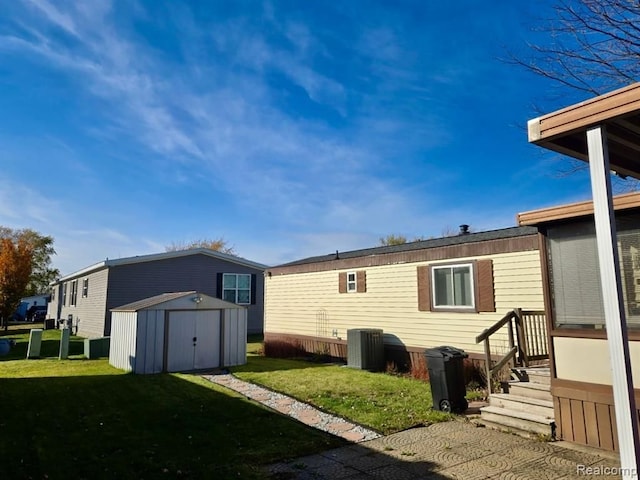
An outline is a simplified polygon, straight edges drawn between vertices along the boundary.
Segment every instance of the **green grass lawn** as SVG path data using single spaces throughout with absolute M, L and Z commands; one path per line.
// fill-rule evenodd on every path
M 299 360 L 278 359 L 249 355 L 247 364 L 232 368 L 233 372 L 238 378 L 262 385 L 273 390 L 285 393 L 315 406 L 386 434 L 406 429 L 414 426 L 453 419 L 451 415 L 432 410 L 432 398 L 429 384 L 415 379 L 380 373 L 374 373 L 333 365 L 315 363 Z M 257 351 L 259 347 L 259 338 L 249 338 L 248 352 Z
M 126 374 L 111 367 L 106 360 L 83 360 L 83 338 L 71 337 L 69 360 L 58 361 L 59 331 L 43 331 L 42 360 L 25 360 L 29 330 L 16 327 L 0 337 L 13 338 L 18 342 L 9 355 L 0 358 L 0 465 L 3 478 L 210 478 L 262 478 L 261 465 L 313 453 L 344 444 L 342 440 L 307 427 L 194 375 L 167 374 L 145 375 Z M 414 379 L 298 360 L 288 360 L 260 357 L 261 336 L 250 336 L 248 344 L 248 364 L 232 368 L 238 377 L 287 394 L 325 410 L 387 434 L 414 426 L 452 419 L 450 415 L 433 410 L 429 384 Z
M 23 332 L 9 331 L 18 343 L 9 356 L 0 357 L 0 464 L 3 478 L 151 479 L 156 478 L 262 478 L 261 465 L 308 454 L 345 444 L 341 440 L 305 426 L 216 386 L 196 375 L 128 375 L 109 366 L 107 360 L 82 360 L 82 339 L 72 338 L 70 360 L 59 361 L 55 358 L 24 360 L 28 335 Z M 57 357 L 59 332 L 44 331 L 43 356 Z

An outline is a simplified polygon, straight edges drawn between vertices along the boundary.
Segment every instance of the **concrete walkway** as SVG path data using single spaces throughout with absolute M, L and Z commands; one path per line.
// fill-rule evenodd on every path
M 269 466 L 267 470 L 273 479 L 343 479 L 348 480 L 381 479 L 399 480 L 410 479 L 503 479 L 507 480 L 574 479 L 619 479 L 619 462 L 615 455 L 575 446 L 564 442 L 545 443 L 477 426 L 466 419 L 434 424 L 427 427 L 415 428 L 382 437 L 377 433 L 320 411 L 309 405 L 228 375 L 203 375 L 206 379 L 229 388 L 307 424 L 354 442 L 352 445 Z

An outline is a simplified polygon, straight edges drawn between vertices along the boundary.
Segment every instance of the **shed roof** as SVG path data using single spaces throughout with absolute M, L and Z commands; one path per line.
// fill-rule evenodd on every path
M 640 178 L 640 82 L 628 86 L 528 121 L 528 136 L 530 142 L 583 161 L 588 161 L 587 145 L 585 132 L 591 128 L 602 125 L 606 127 L 606 133 L 611 169 L 620 174 Z
M 240 265 L 264 271 L 267 267 L 266 265 L 251 261 L 244 258 L 205 248 L 192 249 L 129 257 L 125 257 L 117 259 L 107 259 L 62 277 L 54 284 L 97 271 L 106 268 L 124 265 L 155 261 L 182 257 L 201 254 Z
M 487 241 L 505 239 L 537 234 L 537 228 L 526 226 L 520 226 L 482 232 L 464 234 L 453 236 L 410 242 L 398 245 L 376 247 L 351 251 L 331 253 L 326 255 L 310 257 L 280 265 L 273 268 L 285 267 L 308 264 L 333 261 L 337 259 L 347 259 L 419 250 Z
M 171 308 L 171 303 L 186 297 L 194 298 L 201 297 L 197 304 L 203 308 L 232 309 L 244 309 L 245 307 L 195 291 L 187 291 L 185 292 L 173 292 L 161 294 L 124 305 L 110 310 L 113 312 L 119 311 L 124 312 L 134 312 L 149 309 L 163 309 L 167 307 Z

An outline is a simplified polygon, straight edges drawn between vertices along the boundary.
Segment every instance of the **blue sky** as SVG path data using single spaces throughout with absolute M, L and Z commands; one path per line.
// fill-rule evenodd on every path
M 525 121 L 538 115 L 533 105 L 544 105 L 547 112 L 582 99 L 499 59 L 509 50 L 527 52 L 527 43 L 546 41 L 535 29 L 537 18 L 553 15 L 546 2 L 438 2 L 410 1 L 366 2 L 240 1 L 178 2 L 93 0 L 89 2 L 28 0 L 4 3 L 0 20 L 0 226 L 32 228 L 55 238 L 54 264 L 65 274 L 104 259 L 160 252 L 171 242 L 224 237 L 241 256 L 269 265 L 309 256 L 375 246 L 382 235 L 436 236 L 465 222 L 478 231 L 513 226 L 518 212 L 589 198 L 590 192 L 586 173 L 558 179 L 556 159 L 526 141 Z

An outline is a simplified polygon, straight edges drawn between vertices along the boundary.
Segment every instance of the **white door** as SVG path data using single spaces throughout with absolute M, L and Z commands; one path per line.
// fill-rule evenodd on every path
M 220 311 L 176 311 L 169 313 L 167 347 L 167 372 L 187 371 L 196 369 L 213 368 L 219 366 L 220 346 Z
M 220 366 L 220 311 L 199 311 L 196 316 L 195 329 L 196 344 L 193 368 L 197 369 L 214 368 Z

